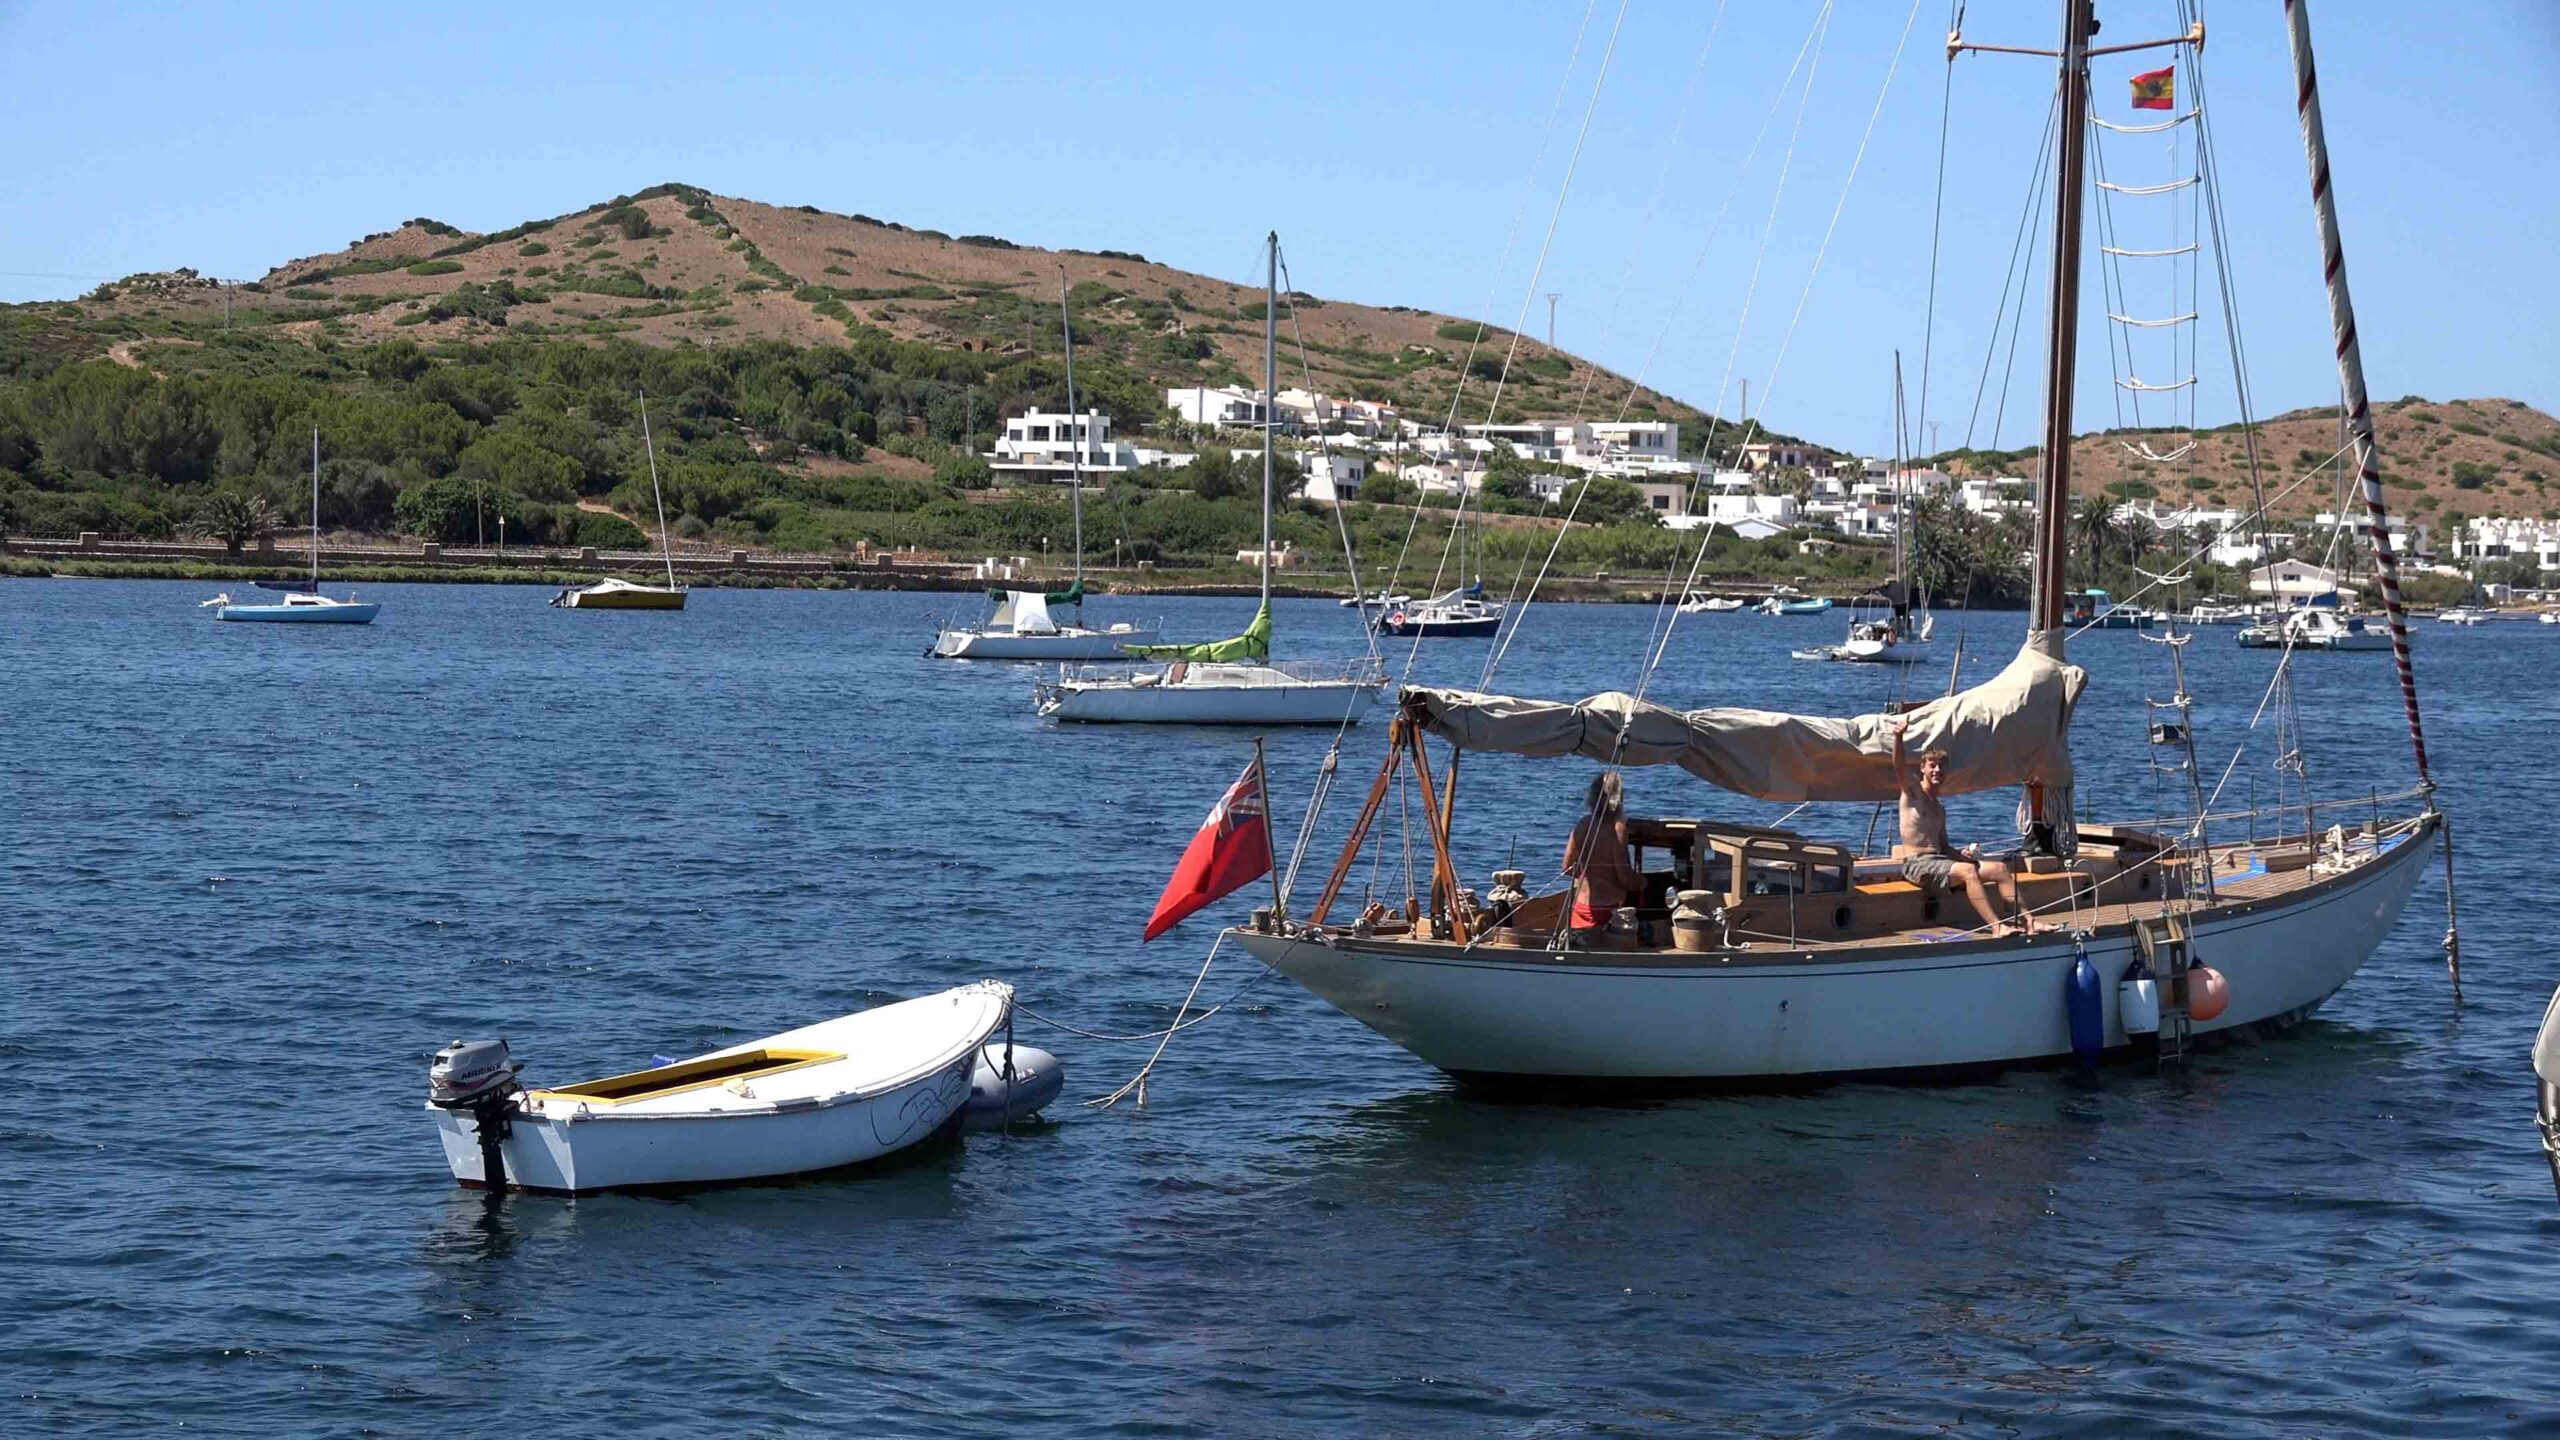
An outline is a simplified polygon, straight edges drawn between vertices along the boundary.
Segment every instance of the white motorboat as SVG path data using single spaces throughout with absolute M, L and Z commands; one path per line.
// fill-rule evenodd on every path
M 1746 602 L 1734 597 L 1693 594 L 1684 599 L 1678 608 L 1680 614 L 1725 613 L 1736 613 L 1746 608 Z
M 648 418 L 644 386 L 639 390 L 639 411 L 661 539 L 665 585 L 651 585 L 614 576 L 559 591 L 549 602 L 553 608 L 624 610 L 682 611 L 685 607 L 689 590 L 677 582 L 672 565 L 671 539 L 664 512 L 662 491 L 654 460 L 654 441 Z
M 2489 618 L 2488 612 L 2469 606 L 2455 606 L 2440 612 L 2437 618 L 2440 622 L 2460 626 L 2477 626 Z
M 1337 603 L 1343 608 L 1372 609 L 1383 610 L 1410 604 L 1413 598 L 1408 594 L 1396 593 L 1383 588 L 1366 596 L 1356 596 L 1343 599 Z
M 2547 610 L 2540 612 L 2538 618 L 2540 623 L 2547 625 L 2560 625 L 2560 610 Z
M 2190 608 L 2180 619 L 2181 623 L 2191 626 L 2247 625 L 2255 621 L 2258 613 L 2253 605 L 2200 602 Z
M 2437 855 L 2444 835 L 2411 667 L 2398 666 L 2416 776 L 2402 792 L 2253 811 L 2247 841 L 2198 787 L 2180 637 L 2168 637 L 2176 700 L 2147 702 L 2146 744 L 2179 746 L 2187 813 L 2115 826 L 2075 821 L 2072 719 L 2089 674 L 2068 660 L 2074 598 L 2094 621 L 2105 598 L 2065 594 L 2086 162 L 2090 0 L 2063 0 L 2052 195 L 2053 277 L 2028 640 L 2007 668 L 1979 684 L 1887 715 L 1792 715 L 1737 704 L 1683 712 L 1641 698 L 1658 655 L 1629 688 L 1570 701 L 1409 686 L 1394 709 L 1379 772 L 1311 908 L 1295 909 L 1288 888 L 1231 940 L 1395 1043 L 1464 1081 L 1696 1087 L 1796 1085 L 1845 1076 L 1924 1080 L 2128 1050 L 2173 1056 L 2193 1040 L 2277 1027 L 2309 1016 L 2383 944 Z M 1502 868 L 1482 899 L 1464 884 L 1460 847 L 1566 821 L 1561 805 L 1452 823 L 1459 764 L 1477 805 L 1516 805 L 1526 776 L 1486 774 L 1488 764 L 1576 757 L 1606 767 L 1665 766 L 1769 806 L 1889 805 L 1903 792 L 1906 753 L 1933 755 L 1939 794 L 2019 791 L 2016 911 L 1913 883 L 1899 858 L 1867 857 L 1780 826 L 1616 814 L 1610 785 L 1592 784 L 1568 854 L 1593 832 L 1624 848 L 1608 897 L 1566 875 L 1543 895 L 1525 893 L 1527 870 Z M 2327 275 L 2343 402 L 2358 453 L 2380 593 L 2395 622 L 2402 612 L 2375 435 L 2337 244 L 2303 3 L 2286 10 Z M 2314 609 L 2286 622 L 2391 644 L 2400 633 Z M 2291 753 L 2308 726 L 2282 708 L 2245 746 Z M 1396 852 L 1428 865 L 1395 881 L 1361 859 Z M 1381 803 L 1410 782 L 1426 802 L 1405 811 Z M 2545 1121 L 2560 1121 L 2560 1095 L 2545 1092 Z M 1451 747 L 1435 777 L 1430 738 Z M 2201 45 L 2201 29 L 2158 45 Z M 2542 1075 L 2560 1086 L 2560 1053 Z
M 835 1169 L 880 1157 L 929 1138 L 961 1115 L 983 1047 L 1008 1022 L 1014 993 L 1008 984 L 985 981 L 803 1027 L 656 1068 L 553 1088 L 523 1088 L 503 1041 L 456 1042 L 438 1055 L 427 1104 L 452 1174 L 464 1186 L 487 1188 L 496 1166 L 508 1188 L 563 1194 L 773 1178 Z
M 1260 607 L 1244 633 L 1227 639 L 1191 645 L 1128 646 L 1124 652 L 1135 658 L 1168 662 L 1160 669 L 1110 674 L 1061 672 L 1057 680 L 1037 686 L 1035 700 L 1040 714 L 1063 722 L 1252 725 L 1357 723 L 1375 701 L 1387 678 L 1373 651 L 1351 662 L 1272 662 L 1272 524 L 1275 451 L 1270 427 L 1264 428 Z M 1277 232 L 1269 237 L 1266 301 L 1266 387 L 1276 387 Z
M 2331 607 L 2317 606 L 2291 610 L 2275 621 L 2255 623 L 2241 630 L 2237 638 L 2243 648 L 2288 648 L 2325 651 L 2388 651 L 2394 644 L 2388 630 L 2369 627 L 2365 617 L 2344 615 Z
M 320 434 L 316 425 L 312 433 L 310 573 L 306 581 L 253 581 L 261 589 L 283 592 L 283 598 L 272 602 L 245 604 L 234 602 L 227 592 L 200 603 L 199 608 L 215 608 L 217 621 L 283 623 L 369 624 L 379 615 L 380 603 L 328 597 L 318 593 Z
M 1123 658 L 1125 646 L 1157 644 L 1161 636 L 1155 628 L 1122 622 L 1099 628 L 1058 622 L 1049 607 L 1058 597 L 1041 592 L 1000 591 L 997 610 L 987 623 L 977 628 L 946 627 L 937 634 L 931 653 L 940 658 L 1059 661 L 1093 661 Z M 1067 593 L 1080 608 L 1080 588 Z

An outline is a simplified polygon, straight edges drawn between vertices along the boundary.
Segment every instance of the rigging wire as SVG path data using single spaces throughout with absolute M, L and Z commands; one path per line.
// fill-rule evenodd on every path
M 1519 330 L 1526 322 L 1529 306 L 1534 299 L 1588 138 L 1590 127 L 1609 74 L 1629 1 L 1621 0 L 1613 24 L 1539 250 L 1486 411 L 1486 424 L 1491 425 L 1497 417 L 1499 403 L 1520 344 Z M 1436 595 L 1466 515 L 1468 495 L 1462 467 L 1450 535 L 1435 569 L 1431 592 Z M 1409 679 L 1418 662 L 1424 631 L 1417 626 L 1401 679 Z M 1454 435 L 1457 396 L 1453 395 L 1451 422 L 1446 433 Z M 1462 393 L 1466 371 L 1461 369 L 1459 385 Z
M 1632 408 L 1653 363 L 1677 319 L 1683 298 L 1691 290 L 1757 157 L 1809 54 L 1818 54 L 1818 39 L 1826 33 L 1827 9 L 1818 11 L 1772 99 L 1764 118 L 1696 250 L 1670 305 L 1664 306 L 1663 319 L 1646 354 L 1633 373 L 1614 417 L 1622 422 Z M 1552 538 L 1539 573 L 1486 670 L 1481 685 L 1489 686 L 1536 594 L 1553 565 L 1566 535 L 1571 531 L 1589 489 L 1587 484 L 1577 488 L 1561 527 Z M 1700 478 L 1693 482 L 1688 505 L 1692 511 L 1712 469 L 1711 455 L 1702 447 Z M 1673 571 L 1666 569 L 1666 585 Z

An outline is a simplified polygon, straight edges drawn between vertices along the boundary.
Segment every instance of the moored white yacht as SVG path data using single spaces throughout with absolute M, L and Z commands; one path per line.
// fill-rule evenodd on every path
M 685 607 L 688 589 L 677 582 L 672 566 L 671 540 L 664 513 L 662 492 L 654 460 L 654 446 L 643 387 L 639 394 L 639 410 L 660 532 L 665 585 L 655 585 L 614 576 L 559 591 L 548 603 L 555 608 L 682 611 Z
M 1351 662 L 1312 661 L 1272 662 L 1272 514 L 1275 453 L 1272 426 L 1264 426 L 1260 607 L 1245 632 L 1224 640 L 1193 645 L 1128 646 L 1125 652 L 1136 658 L 1166 661 L 1163 667 L 1134 673 L 1090 674 L 1062 671 L 1058 679 L 1036 688 L 1038 712 L 1061 722 L 1268 725 L 1357 723 L 1375 701 L 1387 678 L 1373 652 Z M 1277 232 L 1269 237 L 1266 301 L 1266 393 L 1276 393 Z
M 2286 648 L 2327 651 L 2386 651 L 2393 648 L 2393 638 L 2387 629 L 2373 629 L 2361 615 L 2343 615 L 2331 606 L 2309 606 L 2286 612 L 2276 619 L 2252 624 L 2241 630 L 2236 638 L 2243 648 Z
M 989 592 L 998 608 L 986 624 L 976 628 L 948 625 L 939 630 L 928 654 L 942 658 L 1067 661 L 1093 661 L 1123 658 L 1126 647 L 1152 645 L 1160 638 L 1156 630 L 1123 621 L 1099 628 L 1083 624 L 1086 595 L 1081 502 L 1083 462 L 1093 441 L 1088 432 L 1089 418 L 1076 404 L 1073 341 L 1066 272 L 1060 266 L 1059 283 L 1069 438 L 1074 446 L 1071 456 L 1071 504 L 1074 556 L 1073 583 L 1063 592 L 1009 590 Z M 1059 607 L 1073 607 L 1074 621 L 1061 623 L 1051 612 Z

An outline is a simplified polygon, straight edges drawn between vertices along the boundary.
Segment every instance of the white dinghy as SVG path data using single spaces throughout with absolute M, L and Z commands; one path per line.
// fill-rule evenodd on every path
M 833 1019 L 660 1067 L 554 1088 L 524 1089 L 503 1041 L 457 1041 L 436 1056 L 428 1105 L 454 1177 L 466 1187 L 487 1188 L 495 1170 L 512 1189 L 563 1194 L 775 1178 L 835 1169 L 888 1155 L 934 1135 L 961 1114 L 984 1046 L 1010 1018 L 1014 991 L 1005 982 L 982 982 Z

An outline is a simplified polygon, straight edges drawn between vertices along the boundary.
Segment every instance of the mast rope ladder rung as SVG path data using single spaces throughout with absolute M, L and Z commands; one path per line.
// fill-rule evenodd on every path
M 2199 177 L 2191 175 L 2154 185 L 2126 185 L 2104 180 L 2095 183 L 2100 190 L 2131 196 L 2152 196 L 2166 194 L 2185 189 L 2197 184 Z
M 2200 246 L 2192 242 L 2183 246 L 2158 249 L 2144 249 L 2100 246 L 2102 253 L 2110 256 L 2136 258 L 2158 258 L 2184 256 L 2198 253 Z
M 2132 327 L 2149 329 L 2169 327 L 2194 322 L 2198 317 L 2198 312 L 2191 311 L 2186 314 L 2154 319 L 2139 318 L 2119 313 L 2110 312 L 2109 318 L 2115 322 Z
M 2196 376 L 2191 375 L 2183 379 L 2164 383 L 2147 382 L 2137 378 L 2116 378 L 2115 383 L 2119 388 L 2134 392 L 2149 393 L 2161 393 L 2179 391 L 2198 384 Z
M 2147 443 L 2137 442 L 2133 443 L 2119 442 L 2121 448 L 2144 459 L 2157 463 L 2170 463 L 2183 458 L 2197 448 L 2200 442 L 2189 440 L 2165 453 L 2153 451 Z

